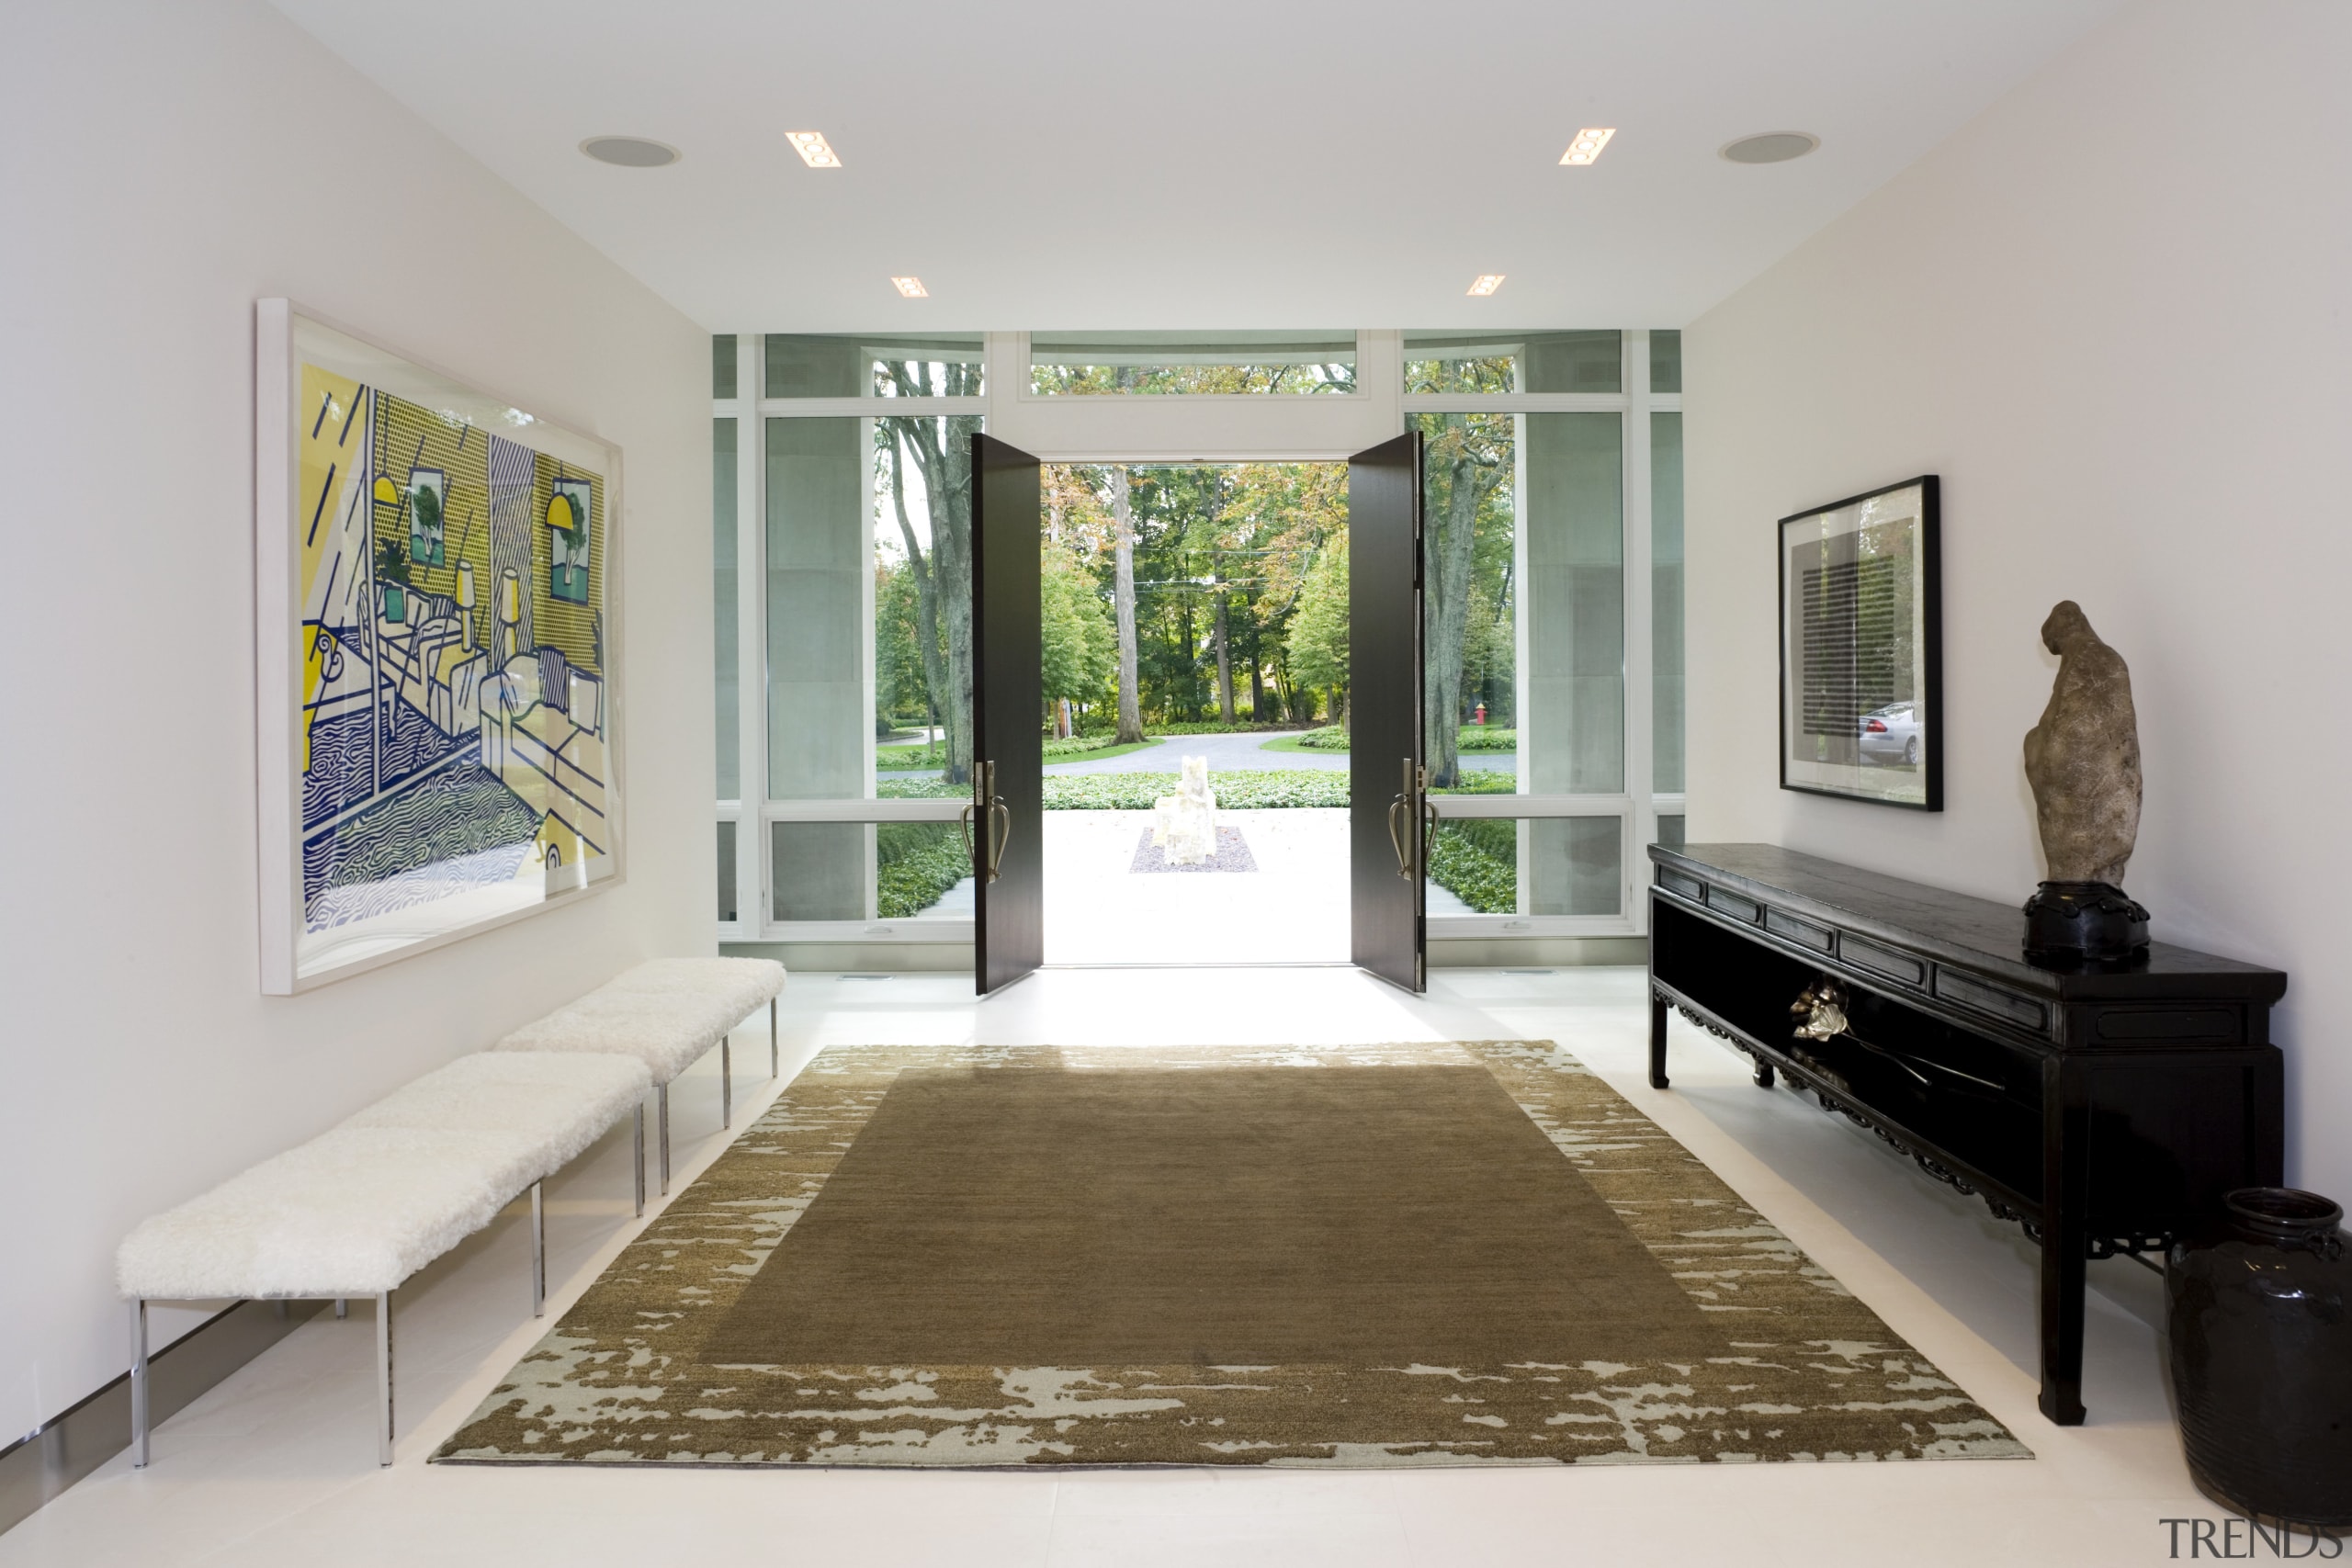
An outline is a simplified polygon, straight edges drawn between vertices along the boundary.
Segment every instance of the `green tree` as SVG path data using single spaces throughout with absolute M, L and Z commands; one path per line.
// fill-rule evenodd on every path
M 922 648 L 918 596 L 914 574 L 908 563 L 884 558 L 877 560 L 876 570 L 876 657 L 877 734 L 893 727 L 889 720 L 901 716 L 928 716 L 932 707 L 930 686 Z
M 1346 536 L 1341 534 L 1328 541 L 1306 571 L 1285 643 L 1292 677 L 1305 686 L 1330 688 L 1334 694 L 1332 721 L 1345 723 L 1343 695 L 1350 673 L 1349 610 L 1349 565 Z
M 1041 618 L 1042 692 L 1048 703 L 1062 698 L 1078 704 L 1098 701 L 1111 682 L 1118 664 L 1117 638 L 1105 604 L 1092 577 L 1071 551 L 1050 545 L 1044 551 L 1041 581 Z
M 971 437 L 980 427 L 977 417 L 887 416 L 875 420 L 876 444 L 884 450 L 889 498 L 917 598 L 918 642 L 933 709 L 945 733 L 945 778 L 956 783 L 969 781 L 973 744 L 971 730 L 972 659 Z M 924 361 L 880 361 L 876 367 L 876 382 L 898 397 L 977 395 L 981 388 L 981 366 L 950 362 L 934 377 Z M 919 532 L 910 513 L 910 469 L 918 477 L 928 516 Z
M 1452 787 L 1460 784 L 1459 737 L 1473 622 L 1475 570 L 1481 537 L 1508 536 L 1511 525 L 1510 481 L 1515 463 L 1515 421 L 1508 414 L 1441 413 L 1420 416 L 1424 437 L 1424 752 L 1432 786 Z

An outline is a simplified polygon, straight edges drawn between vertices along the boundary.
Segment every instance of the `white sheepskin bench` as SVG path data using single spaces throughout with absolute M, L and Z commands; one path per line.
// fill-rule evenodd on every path
M 643 1104 L 650 1076 L 641 1063 L 616 1055 L 468 1056 L 424 1077 L 322 1134 L 141 1224 L 119 1247 L 118 1290 L 134 1307 L 132 1388 L 134 1464 L 148 1463 L 147 1304 L 151 1300 L 319 1299 L 378 1298 L 379 1461 L 392 1461 L 391 1294 L 403 1280 L 491 1221 L 526 1189 L 532 1198 L 532 1287 L 535 1315 L 545 1312 L 544 1181 L 631 1111 L 637 1115 L 638 1212 L 643 1201 Z
M 668 1193 L 671 1175 L 669 1084 L 716 1045 L 721 1053 L 722 1127 L 731 1127 L 731 1031 L 763 1002 L 770 1010 L 772 1077 L 780 1069 L 775 999 L 785 981 L 784 966 L 768 960 L 716 958 L 662 959 L 638 965 L 612 982 L 503 1038 L 493 1049 L 500 1053 L 564 1052 L 621 1055 L 641 1061 L 650 1075 L 657 1100 L 660 1190 Z
M 786 970 L 781 963 L 763 959 L 717 956 L 660 959 L 639 964 L 600 988 L 597 995 L 699 993 L 726 1002 L 741 1021 L 765 1005 L 770 1013 L 772 1055 L 771 1077 L 780 1069 L 775 1003 L 786 981 Z

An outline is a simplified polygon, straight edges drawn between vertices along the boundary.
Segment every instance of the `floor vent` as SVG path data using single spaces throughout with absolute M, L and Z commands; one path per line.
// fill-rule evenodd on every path
M 1550 976 L 1557 973 L 1556 969 L 1545 968 L 1507 968 L 1502 972 L 1508 975 L 1529 976 Z

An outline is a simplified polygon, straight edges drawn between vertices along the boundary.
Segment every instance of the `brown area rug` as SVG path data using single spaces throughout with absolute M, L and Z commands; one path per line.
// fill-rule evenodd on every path
M 436 1461 L 949 1466 L 1044 1464 L 1393 1465 L 1857 1458 L 2029 1457 L 2023 1446 L 1621 1097 L 1545 1042 L 1309 1049 L 832 1048 L 817 1058 L 751 1129 L 656 1219 L 435 1456 Z

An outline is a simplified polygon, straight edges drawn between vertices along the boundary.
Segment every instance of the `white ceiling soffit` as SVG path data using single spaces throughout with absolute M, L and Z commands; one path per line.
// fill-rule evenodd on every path
M 1678 326 L 1702 312 L 1917 158 L 2109 15 L 2122 0 L 1498 0 L 1454 5 L 1217 0 L 1150 6 L 1103 0 L 276 0 L 282 11 L 692 318 L 717 331 L 1409 325 Z M 1820 150 L 1789 164 L 1740 167 L 1716 155 L 1733 139 L 1781 130 L 1819 135 Z M 613 168 L 579 152 L 584 138 L 646 137 L 684 152 L 667 169 Z M 1597 164 L 1562 168 L 1561 152 L 1585 126 L 1617 130 Z M 785 137 L 821 130 L 843 166 L 810 169 Z M 1464 296 L 1480 273 L 1506 275 L 1493 299 Z M 901 299 L 892 276 L 920 276 L 930 298 Z

